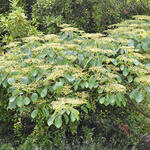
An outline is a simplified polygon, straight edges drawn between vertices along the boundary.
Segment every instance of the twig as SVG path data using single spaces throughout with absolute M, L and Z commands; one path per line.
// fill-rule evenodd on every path
M 130 105 L 131 103 L 132 107 L 133 105 L 135 109 L 139 112 L 146 117 L 150 119 L 150 114 L 148 114 L 140 108 L 139 107 L 137 104 L 130 100 L 131 101 L 128 101 Z

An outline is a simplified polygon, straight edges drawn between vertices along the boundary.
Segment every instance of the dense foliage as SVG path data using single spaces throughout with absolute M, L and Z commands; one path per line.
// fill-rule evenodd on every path
M 111 149 L 115 150 L 128 149 L 148 150 L 150 146 L 150 137 L 145 135 L 150 134 L 150 108 L 150 74 L 150 16 L 135 16 L 130 20 L 124 21 L 118 24 L 108 25 L 113 23 L 117 23 L 124 19 L 129 18 L 134 14 L 150 14 L 149 0 L 0 0 L 0 32 L 0 128 L 0 150 L 13 150 L 58 149 L 62 150 L 85 149 Z M 103 30 L 103 34 L 97 33 L 85 33 L 88 32 L 99 32 Z M 43 33 L 58 33 L 45 35 L 38 31 L 43 31 Z
M 7 44 L 12 41 L 18 38 L 27 37 L 27 36 L 36 35 L 39 33 L 35 27 L 31 25 L 31 21 L 28 20 L 26 15 L 25 14 L 23 9 L 21 8 L 23 7 L 18 6 L 18 2 L 20 2 L 16 0 L 11 3 L 10 12 L 5 15 L 0 14 L 0 52 L 2 48 L 1 46 L 5 44 Z
M 130 17 L 133 15 L 138 14 L 142 14 L 146 12 L 148 13 L 150 12 L 148 8 L 149 5 L 147 0 L 142 1 L 132 0 L 78 0 L 44 0 L 46 1 L 41 0 L 37 0 L 34 6 L 33 5 L 33 10 L 32 17 L 39 27 L 39 29 L 47 33 L 54 33 L 59 31 L 58 25 L 63 22 L 71 24 L 75 27 L 77 27 L 87 32 L 98 32 L 102 31 L 107 28 L 107 26 L 111 24 L 116 23 L 122 20 Z
M 150 16 L 134 16 L 134 20 L 128 20 L 116 25 L 111 26 L 111 28 L 117 27 L 118 28 L 106 30 L 109 36 L 98 33 L 86 33 L 67 24 L 59 26 L 61 32 L 59 35 L 51 34 L 40 36 L 34 36 L 23 38 L 19 41 L 11 43 L 3 48 L 8 52 L 0 57 L 0 81 L 1 97 L 5 97 L 7 101 L 0 100 L 0 106 L 6 108 L 6 103 L 8 103 L 7 109 L 12 110 L 17 121 L 14 125 L 15 131 L 18 135 L 22 132 L 24 125 L 26 128 L 31 124 L 32 134 L 28 137 L 27 144 L 31 139 L 33 144 L 37 144 L 41 138 L 45 143 L 39 147 L 51 144 L 55 140 L 55 146 L 63 145 L 65 140 L 64 137 L 71 134 L 77 134 L 77 130 L 84 131 L 86 131 L 87 139 L 91 139 L 94 132 L 90 129 L 88 135 L 88 127 L 82 123 L 85 122 L 88 126 L 95 111 L 95 119 L 102 119 L 97 123 L 107 125 L 107 122 L 112 120 L 106 120 L 111 111 L 117 116 L 120 112 L 120 119 L 115 120 L 116 125 L 119 124 L 119 128 L 122 130 L 121 123 L 126 123 L 128 120 L 144 118 L 130 108 L 132 104 L 142 115 L 149 118 L 150 90 L 150 66 L 149 62 L 150 58 L 150 40 L 149 36 L 150 20 Z M 140 122 L 141 129 L 135 126 L 140 133 L 150 133 L 149 124 Z M 127 117 L 125 122 L 121 122 L 121 114 Z M 29 118 L 29 124 L 24 123 L 25 118 Z M 125 134 L 128 138 L 129 134 L 126 126 Z M 131 137 L 136 136 L 132 132 Z M 126 104 L 129 107 L 125 108 Z M 82 130 L 80 128 L 82 125 Z

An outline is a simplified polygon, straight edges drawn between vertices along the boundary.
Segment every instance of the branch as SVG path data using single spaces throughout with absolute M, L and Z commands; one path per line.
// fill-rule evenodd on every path
M 148 114 L 140 108 L 139 109 L 139 105 L 138 107 L 137 104 L 130 100 L 129 102 L 128 100 L 129 104 L 132 104 L 130 105 L 134 106 L 134 108 L 144 116 L 150 119 L 150 114 Z

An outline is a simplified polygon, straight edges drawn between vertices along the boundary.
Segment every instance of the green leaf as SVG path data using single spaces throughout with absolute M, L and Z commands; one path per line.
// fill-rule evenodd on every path
M 9 102 L 11 102 L 16 101 L 14 100 L 18 97 L 17 96 L 13 96 L 9 98 Z
M 103 93 L 103 90 L 100 86 L 98 89 L 98 93 L 101 93 L 99 94 Z
M 24 103 L 25 105 L 29 105 L 30 103 L 30 99 L 27 97 L 24 98 Z
M 125 65 L 121 65 L 120 67 L 121 71 L 123 71 L 125 67 L 123 66 Z
M 48 117 L 49 116 L 49 112 L 46 108 L 42 108 L 42 112 L 43 112 L 45 117 Z
M 146 98 L 150 103 L 150 87 L 145 87 L 146 94 Z
M 84 82 L 86 88 L 90 87 L 89 86 L 88 82 Z
M 63 82 L 59 81 L 61 82 L 56 82 L 56 83 L 53 88 L 55 90 L 60 90 L 63 86 Z
M 15 79 L 13 78 L 8 78 L 8 82 L 11 86 L 12 85 L 15 83 Z
M 148 49 L 148 44 L 144 42 L 142 42 L 142 49 L 145 51 L 149 50 Z
M 33 112 L 32 110 L 31 116 L 33 119 L 37 116 L 38 112 L 38 110 L 34 110 Z
M 122 98 L 120 94 L 117 94 L 116 96 L 116 100 L 115 101 L 118 106 L 121 107 Z
M 92 89 L 95 85 L 95 80 L 94 76 L 91 76 L 89 80 L 89 88 Z
M 36 82 L 38 82 L 43 76 L 42 72 L 41 74 L 39 74 L 36 78 Z
M 104 104 L 105 100 L 105 97 L 103 97 L 99 99 L 100 104 Z
M 117 60 L 115 59 L 113 59 L 112 62 L 116 67 L 118 64 Z
M 0 77 L 0 85 L 1 85 L 3 81 L 2 82 L 2 77 Z
M 144 97 L 142 91 L 140 91 L 136 93 L 138 94 L 135 96 L 135 99 L 138 104 L 139 103 L 143 101 Z
M 90 103 L 88 102 L 86 102 L 86 107 L 89 109 L 93 108 L 92 107 Z
M 47 122 L 48 126 L 51 126 L 53 123 L 55 119 L 55 116 L 53 114 L 48 120 Z
M 15 108 L 16 106 L 16 101 L 12 101 L 14 102 L 11 102 L 7 105 L 9 106 L 6 108 L 11 110 Z
M 64 77 L 70 82 L 73 82 L 75 79 L 76 78 L 68 74 L 67 73 Z
M 111 95 L 110 98 L 110 100 L 109 101 L 111 105 L 114 105 L 115 103 L 115 95 Z
M 88 111 L 86 107 L 84 106 L 82 106 L 81 109 L 82 110 L 86 113 L 88 114 Z
M 2 73 L 1 76 L 2 74 L 1 78 L 3 82 L 6 78 L 7 76 L 7 74 L 6 73 Z
M 137 66 L 139 65 L 139 62 L 136 58 L 133 63 Z
M 150 92 L 147 92 L 146 97 L 149 102 L 150 102 Z
M 7 80 L 4 80 L 2 84 L 4 88 L 7 88 L 8 83 Z
M 33 70 L 32 75 L 35 77 L 37 74 L 38 73 L 37 70 Z
M 47 88 L 43 89 L 41 93 L 41 97 L 44 98 L 47 94 L 47 89 L 45 89 Z
M 110 103 L 110 96 L 108 95 L 106 95 L 105 100 L 103 104 L 106 106 L 108 106 Z
M 85 87 L 85 86 L 84 82 L 81 82 L 80 85 L 82 89 Z
M 65 110 L 68 116 L 70 113 L 70 111 L 67 107 Z
M 38 98 L 38 97 L 37 93 L 33 93 L 31 97 L 32 102 L 36 102 Z
M 62 115 L 64 116 L 65 122 L 67 125 L 69 122 L 69 118 L 66 114 Z
M 125 68 L 123 71 L 123 75 L 126 77 L 128 74 L 129 73 L 127 69 Z
M 135 99 L 136 96 L 138 92 L 138 89 L 134 89 L 130 94 L 129 96 L 131 99 Z
M 71 113 L 70 117 L 72 122 L 76 121 L 74 120 L 79 120 L 79 112 L 75 109 L 74 108 L 71 112 Z
M 26 85 L 30 83 L 30 82 L 29 78 L 25 76 L 26 77 L 23 77 L 21 82 L 24 84 L 26 84 Z
M 23 105 L 23 97 L 21 96 L 19 96 L 16 101 L 18 107 L 22 107 Z
M 58 129 L 59 128 L 62 126 L 62 116 L 60 115 L 56 117 L 55 121 L 55 125 Z
M 126 99 L 124 99 L 126 98 L 122 99 L 122 103 L 125 108 L 126 104 Z
M 128 81 L 130 84 L 133 80 L 133 78 L 130 74 L 128 77 Z
M 78 80 L 80 81 L 74 82 L 74 90 L 76 91 L 78 88 L 81 81 L 82 80 Z
M 57 58 L 57 65 L 64 65 L 65 63 L 65 59 L 63 57 L 59 56 Z

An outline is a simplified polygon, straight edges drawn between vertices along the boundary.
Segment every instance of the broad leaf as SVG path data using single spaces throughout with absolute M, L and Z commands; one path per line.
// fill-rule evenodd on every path
M 47 94 L 47 89 L 45 89 L 47 88 L 43 89 L 41 93 L 41 97 L 44 98 Z
M 142 91 L 137 92 L 137 95 L 135 97 L 136 102 L 138 103 L 142 102 L 144 98 L 143 95 Z
M 128 71 L 126 68 L 123 70 L 123 75 L 126 76 L 127 76 L 129 72 Z
M 8 82 L 11 86 L 12 85 L 15 83 L 15 79 L 13 78 L 8 78 Z
M 38 110 L 34 110 L 33 112 L 32 110 L 31 116 L 33 119 L 37 116 L 38 112 Z
M 9 98 L 9 102 L 11 102 L 16 101 L 14 100 L 18 97 L 17 96 L 13 96 Z
M 25 105 L 29 105 L 31 100 L 27 97 L 24 98 L 24 103 Z
M 129 95 L 131 99 L 135 99 L 136 96 L 138 92 L 138 89 L 134 89 L 130 94 L 131 95 Z
M 88 114 L 88 111 L 86 107 L 84 106 L 81 107 L 81 108 L 84 112 Z
M 65 122 L 67 125 L 69 122 L 69 118 L 66 114 L 62 115 L 64 116 Z
M 37 93 L 33 93 L 31 97 L 31 100 L 34 102 L 36 102 L 38 98 L 38 97 Z
M 23 97 L 21 96 L 19 96 L 16 101 L 18 107 L 22 107 L 24 103 L 23 102 Z
M 100 104 L 104 104 L 105 100 L 105 97 L 103 97 L 101 98 L 100 96 L 99 100 Z
M 58 129 L 59 128 L 62 126 L 62 116 L 60 115 L 56 117 L 55 121 L 55 125 Z
M 48 120 L 47 122 L 48 126 L 51 126 L 53 123 L 55 119 L 55 116 L 52 115 Z

